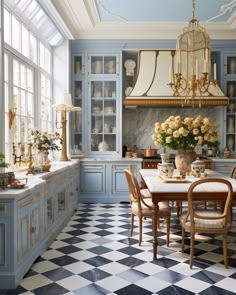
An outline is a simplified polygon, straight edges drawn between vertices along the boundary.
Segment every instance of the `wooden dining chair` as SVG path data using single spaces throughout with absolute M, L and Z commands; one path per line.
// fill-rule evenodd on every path
M 125 168 L 125 173 L 129 189 L 130 194 L 131 210 L 131 230 L 130 235 L 133 236 L 134 218 L 136 215 L 139 219 L 139 246 L 141 245 L 142 239 L 142 222 L 143 218 L 151 218 L 152 220 L 153 214 L 153 205 L 150 193 L 147 189 L 140 189 L 138 182 L 135 176 L 131 170 Z M 166 223 L 166 230 L 167 234 L 166 243 L 168 247 L 169 245 L 170 225 L 171 209 L 168 202 L 159 202 L 158 220 L 160 218 L 165 219 Z
M 226 268 L 228 268 L 227 245 L 227 239 L 228 231 L 231 225 L 231 206 L 233 191 L 231 183 L 228 180 L 220 178 L 205 178 L 193 182 L 189 188 L 188 193 L 188 211 L 180 216 L 180 220 L 182 227 L 182 252 L 184 252 L 184 246 L 185 244 L 184 239 L 186 231 L 190 233 L 190 268 L 192 268 L 193 262 L 194 249 L 195 235 L 197 233 L 214 233 L 223 235 L 223 247 L 224 263 Z M 206 188 L 209 192 L 209 183 L 216 184 L 221 184 L 226 186 L 227 192 L 224 202 L 224 206 L 223 211 L 221 209 L 217 210 L 208 209 L 204 210 L 196 210 L 194 205 L 195 199 L 194 191 L 197 186 L 206 184 Z M 214 192 L 211 194 L 214 195 Z
M 231 219 L 233 222 L 233 207 L 236 207 L 236 200 L 234 199 L 232 199 L 231 215 Z M 236 179 L 236 165 L 232 168 L 231 173 L 231 178 Z

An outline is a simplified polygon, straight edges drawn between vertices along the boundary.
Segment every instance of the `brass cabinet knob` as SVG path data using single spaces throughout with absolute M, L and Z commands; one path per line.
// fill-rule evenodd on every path
M 31 233 L 35 233 L 36 231 L 36 227 L 31 226 L 30 231 Z

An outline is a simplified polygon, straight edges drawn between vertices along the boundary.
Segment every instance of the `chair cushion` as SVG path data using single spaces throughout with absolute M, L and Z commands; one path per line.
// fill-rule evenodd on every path
M 158 203 L 159 207 L 159 215 L 160 217 L 164 217 L 170 215 L 171 209 L 168 203 L 169 202 L 160 202 Z M 152 214 L 152 209 L 150 209 L 142 203 L 141 202 L 141 207 L 142 213 L 143 215 L 147 215 L 151 216 Z M 138 206 L 138 202 L 133 202 L 131 205 L 131 209 L 133 214 L 138 215 L 138 210 L 139 212 Z M 153 206 L 152 199 L 147 199 L 149 198 L 145 199 L 145 203 L 152 208 L 153 208 Z
M 147 189 L 141 189 L 140 192 L 142 194 L 143 198 L 151 198 L 152 197 L 150 191 Z
M 210 220 L 204 219 L 194 218 L 196 228 L 215 229 L 222 229 L 223 227 L 223 219 Z M 210 217 L 216 217 L 221 215 L 222 214 L 218 211 L 208 210 L 195 210 L 195 213 L 201 216 Z M 190 222 L 190 218 L 189 216 L 187 222 L 184 223 L 185 218 L 187 213 L 185 212 L 180 216 L 180 220 L 181 224 L 186 224 L 184 225 L 188 228 L 190 228 L 191 224 Z

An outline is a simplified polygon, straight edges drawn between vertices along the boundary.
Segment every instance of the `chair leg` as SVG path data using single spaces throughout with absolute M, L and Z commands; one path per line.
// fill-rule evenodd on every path
M 142 217 L 140 217 L 139 220 L 139 246 L 141 246 L 142 238 Z
M 195 237 L 194 233 L 190 233 L 190 269 L 192 269 L 193 262 L 194 248 L 194 241 Z
M 178 221 L 179 219 L 179 218 L 182 213 L 182 201 L 176 201 L 176 205 L 177 217 Z
M 183 226 L 182 228 L 182 252 L 184 252 L 185 242 L 185 230 Z
M 134 220 L 134 215 L 135 214 L 131 213 L 131 222 L 130 235 L 131 237 L 133 234 Z
M 167 236 L 166 241 L 167 247 L 169 247 L 169 243 L 170 233 L 170 217 L 166 218 L 166 228 Z
M 224 234 L 223 237 L 223 249 L 224 263 L 226 268 L 228 268 L 228 263 L 227 248 L 227 234 Z

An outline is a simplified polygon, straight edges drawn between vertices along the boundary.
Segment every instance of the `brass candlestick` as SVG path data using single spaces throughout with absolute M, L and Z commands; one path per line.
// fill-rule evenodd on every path
M 23 155 L 21 154 L 18 156 L 17 157 L 16 151 L 16 147 L 14 141 L 12 144 L 13 151 L 13 155 L 12 153 L 13 157 L 13 162 L 14 164 L 18 163 L 22 163 L 24 161 L 22 159 Z
M 32 153 L 32 148 L 33 144 L 31 143 L 29 143 L 28 146 L 28 159 L 29 157 L 28 164 L 28 168 L 26 174 L 26 175 L 30 174 L 34 174 L 33 158 Z
M 67 112 L 76 112 L 81 111 L 81 108 L 79 107 L 74 107 L 71 102 L 71 95 L 66 93 L 64 96 L 64 101 L 65 103 L 58 104 L 54 104 L 53 107 L 56 111 L 56 127 L 57 129 L 61 128 L 62 130 L 62 140 L 63 140 L 62 144 L 61 155 L 61 161 L 69 161 L 67 154 L 67 132 L 66 128 L 67 120 Z M 62 125 L 58 126 L 57 117 L 57 112 L 61 112 L 61 124 Z
M 61 121 L 62 135 L 63 143 L 62 141 L 61 157 L 61 161 L 67 161 L 69 160 L 67 154 L 67 149 L 66 136 L 67 138 L 66 130 L 67 116 L 67 112 L 68 111 L 65 110 L 61 111 Z

